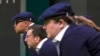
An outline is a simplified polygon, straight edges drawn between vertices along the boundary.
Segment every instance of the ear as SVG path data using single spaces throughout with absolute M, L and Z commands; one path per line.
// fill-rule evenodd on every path
M 41 37 L 37 36 L 35 38 L 36 43 L 39 43 L 40 42 L 40 38 Z
M 24 21 L 25 26 L 28 26 L 29 24 L 29 22 L 28 21 Z
M 62 29 L 64 26 L 64 20 L 62 19 L 59 20 L 60 26 Z

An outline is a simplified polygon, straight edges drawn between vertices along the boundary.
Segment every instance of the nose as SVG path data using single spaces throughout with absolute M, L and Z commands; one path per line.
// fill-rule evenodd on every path
M 24 41 L 27 42 L 27 38 L 26 37 Z
M 14 27 L 16 27 L 16 24 L 14 24 Z

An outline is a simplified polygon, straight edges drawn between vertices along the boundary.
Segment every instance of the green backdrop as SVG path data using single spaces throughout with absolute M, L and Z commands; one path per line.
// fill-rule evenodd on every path
M 38 23 L 37 21 L 38 16 L 49 6 L 49 0 L 26 0 L 26 10 L 32 12 L 34 16 L 35 20 L 35 23 Z M 40 21 L 39 23 L 40 24 Z

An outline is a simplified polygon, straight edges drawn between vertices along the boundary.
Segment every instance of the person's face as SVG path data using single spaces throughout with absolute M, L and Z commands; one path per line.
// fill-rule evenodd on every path
M 43 27 L 46 30 L 47 33 L 47 35 L 49 38 L 53 39 L 60 31 L 62 27 L 62 23 L 59 22 L 55 22 L 54 20 L 49 20 L 49 21 L 47 21 L 47 22 L 45 21 Z M 45 23 L 46 22 L 46 23 Z
M 26 29 L 26 25 L 25 21 L 15 21 L 14 26 L 14 30 L 15 28 L 16 33 L 23 33 Z
M 39 41 L 38 36 L 34 36 L 32 33 L 33 30 L 31 29 L 30 28 L 27 32 L 26 36 L 25 41 L 27 44 L 29 49 L 35 49 Z

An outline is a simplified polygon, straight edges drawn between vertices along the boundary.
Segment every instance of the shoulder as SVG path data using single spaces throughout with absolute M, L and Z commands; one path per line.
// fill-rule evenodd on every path
M 48 39 L 49 40 L 45 41 L 42 47 L 39 52 L 41 54 L 39 55 L 48 56 L 57 56 L 57 51 L 55 46 L 53 42 L 52 41 Z

